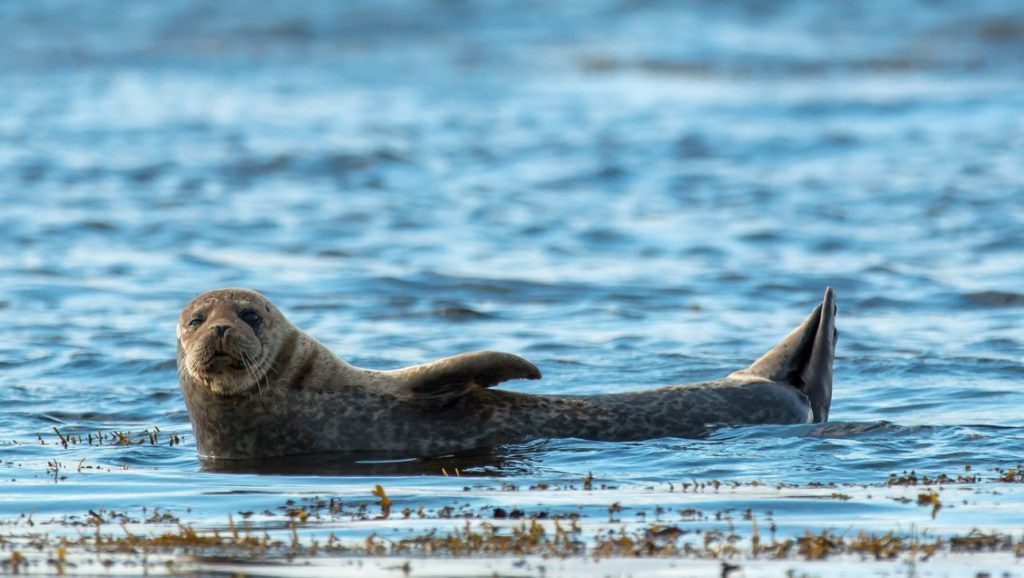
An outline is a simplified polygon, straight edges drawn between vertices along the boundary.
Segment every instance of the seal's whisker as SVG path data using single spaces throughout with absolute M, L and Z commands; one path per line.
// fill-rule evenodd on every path
M 253 376 L 258 394 L 258 397 L 262 398 L 263 394 L 260 377 L 259 377 L 255 368 L 255 361 L 248 353 L 243 350 L 241 353 L 241 359 L 243 364 L 249 373 Z
M 269 367 L 264 367 L 262 366 L 267 365 L 266 360 L 270 358 L 264 357 L 264 361 L 257 364 L 254 358 L 254 366 L 258 367 L 262 371 L 262 375 L 261 379 L 263 380 L 266 387 L 266 390 L 270 390 L 272 386 L 270 379 L 270 372 L 274 365 L 273 359 L 270 359 Z M 262 396 L 262 389 L 261 394 Z
M 263 364 L 267 366 L 263 370 L 266 383 L 268 389 L 270 389 L 274 386 L 271 382 L 271 374 L 277 371 L 277 364 L 275 360 L 268 355 L 264 357 L 264 361 Z
M 254 380 L 257 378 L 251 367 L 246 354 L 244 351 L 241 351 L 239 357 L 243 366 L 250 377 Z M 257 385 L 258 388 L 258 382 Z
M 264 362 L 259 364 L 260 370 L 262 371 L 262 375 L 261 379 L 263 379 L 267 390 L 271 389 L 270 373 L 270 369 L 262 366 L 266 364 L 264 360 Z M 271 360 L 270 366 L 273 367 L 273 361 Z

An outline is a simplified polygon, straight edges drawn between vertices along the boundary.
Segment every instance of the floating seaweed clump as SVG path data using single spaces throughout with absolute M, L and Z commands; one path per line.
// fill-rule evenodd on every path
M 386 534 L 383 525 L 392 522 L 392 500 L 379 484 L 369 494 L 378 500 L 379 514 L 364 503 L 342 504 L 341 499 L 291 501 L 282 506 L 284 518 L 267 510 L 268 520 L 254 525 L 245 513 L 240 527 L 230 516 L 226 526 L 201 530 L 184 523 L 168 510 L 144 509 L 141 517 L 110 510 L 89 510 L 86 516 L 64 518 L 62 526 L 78 527 L 78 535 L 51 537 L 28 517 L 17 525 L 33 528 L 23 535 L 9 533 L 0 540 L 0 570 L 12 573 L 34 572 L 41 569 L 58 575 L 73 571 L 76 563 L 144 565 L 148 569 L 165 562 L 169 573 L 181 561 L 210 562 L 282 563 L 301 557 L 512 557 L 531 556 L 566 559 L 655 558 L 722 561 L 723 569 L 751 560 L 818 561 L 849 555 L 863 560 L 927 562 L 937 554 L 1007 553 L 1024 559 L 1024 541 L 1005 533 L 974 530 L 962 535 L 938 536 L 923 532 L 848 533 L 825 529 L 779 538 L 770 511 L 767 519 L 759 519 L 753 510 L 726 509 L 711 513 L 691 508 L 675 511 L 661 510 L 652 523 L 623 523 L 619 518 L 626 508 L 618 501 L 608 506 L 609 520 L 593 519 L 583 525 L 579 513 L 547 510 L 513 516 L 506 509 L 484 506 L 461 512 L 467 519 L 459 526 Z M 337 516 L 348 517 L 365 528 L 364 537 L 340 539 L 333 533 L 323 537 Z M 454 511 L 435 510 L 429 516 L 421 506 L 416 514 L 421 519 L 452 520 Z M 938 493 L 931 490 L 918 496 L 919 504 L 936 506 Z M 137 525 L 155 524 L 163 531 L 139 532 Z M 767 537 L 760 534 L 759 521 L 771 530 Z M 404 519 L 414 515 L 411 507 L 402 510 Z
M 959 474 L 952 476 L 942 473 L 934 477 L 930 477 L 926 475 L 919 476 L 915 471 L 909 471 L 898 475 L 894 473 L 890 474 L 887 484 L 888 487 L 899 486 L 926 486 L 956 484 L 975 484 L 982 481 L 981 477 L 976 474 Z
M 146 429 L 140 432 L 120 431 L 112 431 L 106 432 L 99 430 L 95 432 L 77 433 L 62 432 L 54 426 L 53 431 L 56 435 L 59 444 L 65 449 L 74 446 L 114 446 L 161 445 L 161 436 L 165 436 L 167 445 L 171 447 L 182 444 L 182 437 L 174 432 L 165 435 L 158 426 L 151 429 Z M 36 438 L 41 445 L 47 445 L 46 438 L 37 433 Z
M 633 507 L 621 498 L 607 505 L 530 507 L 515 503 L 519 496 L 500 496 L 501 506 L 487 503 L 418 507 L 411 496 L 392 496 L 378 483 L 361 497 L 300 497 L 259 513 L 242 511 L 240 526 L 230 516 L 226 526 L 196 528 L 167 509 L 143 508 L 141 514 L 97 508 L 81 515 L 40 522 L 27 515 L 4 525 L 26 528 L 24 535 L 10 532 L 0 538 L 0 572 L 34 572 L 44 567 L 51 573 L 63 574 L 85 559 L 100 563 L 144 564 L 149 569 L 158 559 L 173 564 L 183 560 L 277 563 L 303 557 L 532 557 L 598 560 L 612 558 L 659 558 L 722 561 L 723 568 L 750 560 L 817 561 L 846 556 L 864 560 L 925 562 L 940 554 L 1004 553 L 1024 559 L 1024 538 L 976 529 L 955 535 L 913 531 L 855 532 L 820 528 L 779 536 L 772 511 L 732 507 L 717 497 L 697 496 L 682 503 Z M 929 477 L 907 472 L 884 483 L 861 488 L 895 488 L 889 492 L 904 504 L 931 507 L 933 519 L 942 507 L 941 495 L 957 508 L 943 484 L 979 484 L 978 475 Z M 804 494 L 806 498 L 846 502 L 871 496 L 860 490 L 838 491 L 833 485 L 819 484 Z M 986 483 L 1021 483 L 1021 468 L 998 470 Z M 697 493 L 727 491 L 733 483 L 693 483 L 682 489 Z M 340 538 L 329 532 L 341 522 L 345 528 L 363 528 L 355 536 Z M 588 475 L 583 486 L 588 497 L 593 497 L 594 479 Z M 416 517 L 416 528 L 396 529 L 394 525 Z M 64 528 L 53 537 L 42 529 L 55 523 Z M 437 527 L 423 530 L 423 520 L 437 520 Z M 559 485 L 537 486 L 537 491 L 550 491 Z
M 743 537 L 732 530 L 692 529 L 656 524 L 644 528 L 602 527 L 590 535 L 575 521 L 554 518 L 548 523 L 532 520 L 509 526 L 467 521 L 462 527 L 443 532 L 436 529 L 400 539 L 381 538 L 375 531 L 362 540 L 341 541 L 332 534 L 325 541 L 300 539 L 297 521 L 289 522 L 290 540 L 271 536 L 266 529 L 256 531 L 247 524 L 240 530 L 231 519 L 223 530 L 199 531 L 187 525 L 178 525 L 176 530 L 147 535 L 130 532 L 125 525 L 115 534 L 102 532 L 98 526 L 94 534 L 54 538 L 38 534 L 0 539 L 0 550 L 9 552 L 0 564 L 9 572 L 28 570 L 29 565 L 47 564 L 61 574 L 69 567 L 69 554 L 110 561 L 145 560 L 149 557 L 171 556 L 168 560 L 179 559 L 262 562 L 290 560 L 298 556 L 363 556 L 476 557 L 517 556 L 615 558 L 671 558 L 738 561 L 755 559 L 817 561 L 850 554 L 866 560 L 892 561 L 904 556 L 925 563 L 937 553 L 1009 552 L 1019 558 L 1024 557 L 1024 542 L 1007 534 L 976 531 L 946 539 L 909 534 L 860 532 L 850 537 L 830 531 L 808 532 L 794 538 L 762 542 L 757 535 L 756 524 L 752 535 Z

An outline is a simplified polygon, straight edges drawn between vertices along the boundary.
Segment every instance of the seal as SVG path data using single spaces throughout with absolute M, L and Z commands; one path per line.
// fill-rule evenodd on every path
M 833 357 L 837 338 L 835 292 L 827 288 L 823 300 L 798 327 L 750 366 L 717 380 L 625 393 L 590 396 L 531 395 L 492 388 L 512 379 L 541 379 L 541 372 L 531 362 L 510 353 L 487 351 L 464 353 L 411 367 L 381 371 L 351 366 L 290 322 L 266 297 L 250 289 L 228 288 L 203 293 L 184 306 L 177 328 L 177 357 L 180 386 L 190 417 L 199 453 L 206 459 L 250 459 L 307 454 L 363 451 L 411 456 L 437 455 L 539 439 L 564 438 L 621 441 L 673 437 L 696 438 L 719 426 L 753 424 L 791 424 L 827 421 L 831 402 Z

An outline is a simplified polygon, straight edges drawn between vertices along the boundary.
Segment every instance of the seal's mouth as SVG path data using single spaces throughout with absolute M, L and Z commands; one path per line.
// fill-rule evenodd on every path
M 209 353 L 200 361 L 199 366 L 207 373 L 215 373 L 233 370 L 243 370 L 246 368 L 242 355 L 234 355 L 221 349 L 217 349 Z
M 193 356 L 185 355 L 187 371 L 197 382 L 203 385 L 211 392 L 217 395 L 237 395 L 252 391 L 258 391 L 262 374 L 261 364 L 258 358 L 249 359 L 249 354 L 240 348 L 236 351 L 213 348 L 198 352 Z

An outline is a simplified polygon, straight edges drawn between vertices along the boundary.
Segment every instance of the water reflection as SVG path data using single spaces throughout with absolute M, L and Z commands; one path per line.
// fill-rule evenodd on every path
M 521 446 L 512 447 L 480 449 L 463 453 L 429 457 L 414 457 L 358 452 L 330 453 L 289 456 L 251 460 L 224 460 L 202 459 L 200 468 L 206 472 L 237 474 L 262 474 L 312 476 L 421 476 L 486 477 L 524 475 L 531 471 L 535 459 Z

